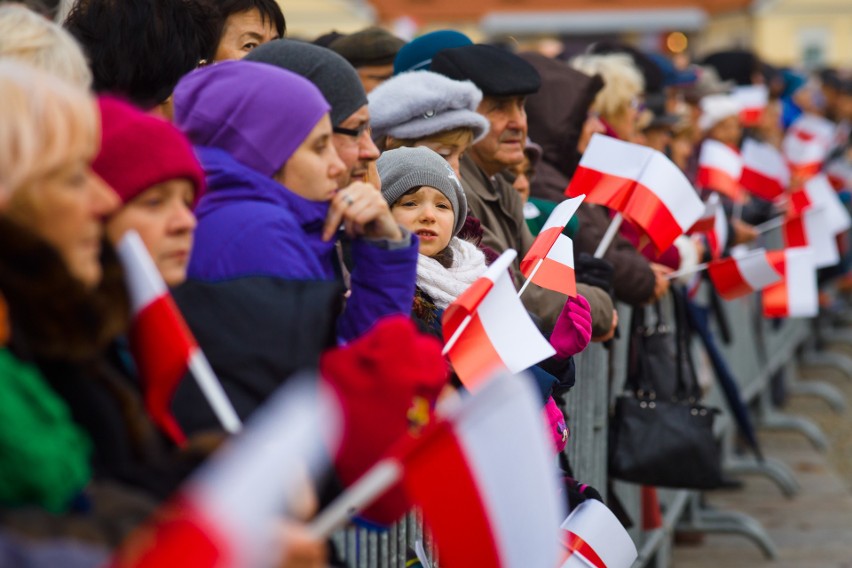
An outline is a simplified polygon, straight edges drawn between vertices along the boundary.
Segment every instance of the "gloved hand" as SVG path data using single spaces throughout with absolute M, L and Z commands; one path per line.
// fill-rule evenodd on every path
M 569 297 L 558 317 L 553 331 L 550 337 L 550 343 L 557 351 L 556 358 L 565 359 L 585 349 L 591 339 L 592 331 L 592 321 L 589 303 L 583 296 Z
M 586 252 L 582 252 L 575 256 L 575 274 L 577 282 L 595 286 L 607 291 L 612 297 L 613 293 L 613 281 L 614 271 L 613 266 L 608 260 L 596 258 Z

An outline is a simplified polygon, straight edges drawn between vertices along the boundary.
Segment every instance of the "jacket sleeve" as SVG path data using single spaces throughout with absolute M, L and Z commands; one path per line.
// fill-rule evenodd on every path
M 614 277 L 613 281 L 616 299 L 634 306 L 644 304 L 650 300 L 654 291 L 655 277 L 648 261 L 621 235 L 616 235 L 604 258 L 614 265 Z M 580 218 L 580 229 L 574 239 L 575 253 L 584 252 L 593 254 L 609 225 L 609 219 L 604 208 L 584 203 L 580 207 L 577 214 Z
M 351 275 L 350 288 L 351 293 L 343 312 L 338 320 L 338 341 L 349 341 L 359 336 L 369 329 L 381 318 L 396 314 L 410 315 L 412 309 L 416 279 L 418 252 L 418 241 L 415 235 L 411 235 L 411 243 L 407 247 L 395 249 L 386 249 L 362 239 L 356 239 L 352 244 L 352 258 L 354 265 Z

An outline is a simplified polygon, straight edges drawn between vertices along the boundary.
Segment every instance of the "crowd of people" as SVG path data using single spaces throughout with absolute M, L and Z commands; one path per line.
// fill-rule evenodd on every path
M 465 396 L 465 389 L 434 345 L 443 345 L 442 315 L 505 250 L 518 251 L 510 273 L 518 289 L 526 281 L 519 263 L 560 201 L 595 133 L 662 151 L 706 196 L 721 189 L 698 184 L 698 156 L 708 139 L 738 150 L 747 137 L 780 148 L 786 130 L 801 114 L 822 116 L 837 125 L 833 149 L 823 165 L 843 174 L 851 160 L 852 78 L 833 68 L 809 75 L 772 66 L 747 51 L 721 51 L 694 63 L 682 56 L 645 53 L 625 44 L 599 41 L 580 54 L 556 53 L 549 44 L 518 47 L 475 42 L 455 30 L 439 30 L 405 41 L 376 26 L 351 34 L 330 33 L 310 41 L 287 38 L 285 14 L 274 0 L 77 0 L 50 21 L 43 5 L 2 4 L 0 15 L 0 416 L 0 565 L 84 567 L 103 564 L 228 437 L 200 386 L 188 377 L 173 388 L 169 422 L 152 413 L 130 341 L 132 307 L 115 247 L 130 230 L 137 232 L 239 417 L 245 421 L 291 378 L 303 369 L 318 369 L 344 396 L 356 385 L 369 396 L 345 407 L 345 445 L 304 516 L 283 528 L 280 567 L 338 565 L 335 549 L 300 526 L 369 468 L 411 424 L 412 405 Z M 722 191 L 727 240 L 712 244 L 706 235 L 681 235 L 668 250 L 656 251 L 637 226 L 625 222 L 602 258 L 594 254 L 614 215 L 606 207 L 584 202 L 563 232 L 573 239 L 577 296 L 530 285 L 522 302 L 556 354 L 530 368 L 560 463 L 569 505 L 600 495 L 572 478 L 563 454 L 573 425 L 561 411 L 576 378 L 573 358 L 590 344 L 618 341 L 617 303 L 650 306 L 672 291 L 688 297 L 698 266 L 758 237 L 755 226 L 784 213 L 787 204 L 751 196 L 740 204 Z M 734 87 L 764 85 L 769 98 L 757 121 L 745 125 Z M 392 495 L 355 521 L 387 527 L 407 511 L 405 498 Z M 820 274 L 847 284 L 848 257 Z M 852 176 L 837 175 L 839 192 L 851 188 Z M 808 173 L 794 172 L 790 187 L 800 186 Z

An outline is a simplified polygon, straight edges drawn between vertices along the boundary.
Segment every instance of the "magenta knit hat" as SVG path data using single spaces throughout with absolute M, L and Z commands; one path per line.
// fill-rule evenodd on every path
M 198 201 L 205 188 L 204 173 L 186 137 L 175 127 L 167 121 L 148 114 L 118 99 L 101 96 L 98 100 L 101 117 L 102 140 L 101 149 L 93 164 L 93 169 L 119 196 L 125 204 L 152 186 L 174 179 L 187 179 L 194 185 L 194 204 Z

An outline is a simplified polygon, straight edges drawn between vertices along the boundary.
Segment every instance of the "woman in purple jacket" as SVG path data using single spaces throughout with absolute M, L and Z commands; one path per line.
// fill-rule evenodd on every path
M 306 79 L 276 66 L 236 60 L 202 68 L 182 79 L 174 93 L 175 122 L 190 138 L 205 170 L 208 190 L 197 206 L 198 225 L 188 271 L 189 283 L 175 291 L 176 298 L 240 414 L 248 414 L 297 368 L 315 366 L 320 351 L 332 343 L 349 341 L 365 332 L 383 316 L 409 313 L 413 296 L 417 262 L 417 239 L 397 225 L 378 189 L 366 183 L 353 183 L 338 192 L 337 179 L 345 168 L 331 141 L 330 107 L 317 88 Z M 175 411 L 189 431 L 214 424 L 210 417 L 197 421 L 199 410 L 178 393 Z M 344 302 L 343 275 L 336 242 L 343 231 L 350 237 L 352 269 L 343 310 L 338 307 Z

